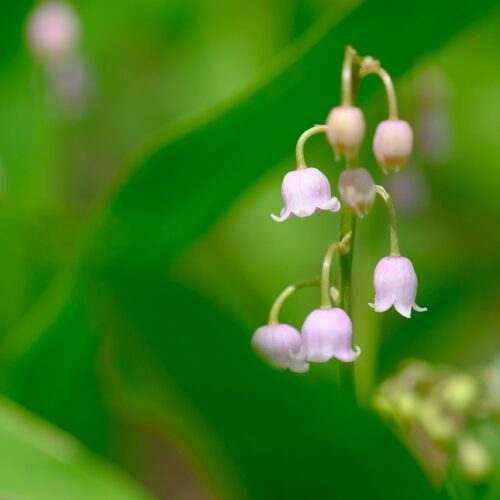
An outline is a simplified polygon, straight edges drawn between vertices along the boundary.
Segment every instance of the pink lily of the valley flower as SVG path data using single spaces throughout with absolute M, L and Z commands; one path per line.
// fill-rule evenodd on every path
M 298 373 L 302 373 L 309 370 L 309 364 L 305 362 L 305 358 L 301 346 L 301 334 L 293 327 L 286 324 L 273 324 L 260 327 L 255 332 L 252 339 L 252 345 L 259 354 L 274 367 L 282 370 L 287 369 Z
M 392 306 L 404 317 L 410 318 L 412 309 L 422 313 L 428 309 L 419 307 L 415 302 L 416 297 L 418 280 L 411 261 L 405 257 L 399 256 L 389 256 L 380 260 L 375 269 L 374 273 L 375 303 L 370 305 L 377 312 L 382 312 L 386 311 Z
M 313 167 L 301 168 L 287 173 L 284 177 L 281 190 L 284 206 L 279 217 L 273 214 L 270 216 L 276 221 L 281 222 L 292 216 L 301 217 L 309 216 L 320 210 L 335 212 L 340 211 L 340 204 L 337 198 L 331 196 L 331 190 L 329 182 L 326 176 L 319 170 Z
M 325 362 L 334 357 L 344 362 L 351 362 L 357 359 L 361 352 L 361 348 L 357 347 L 353 350 L 351 345 L 352 339 L 352 323 L 349 317 L 345 311 L 339 308 L 323 308 L 315 310 L 309 314 L 304 323 L 302 329 L 302 334 L 303 350 L 306 357 L 307 361 L 318 362 Z

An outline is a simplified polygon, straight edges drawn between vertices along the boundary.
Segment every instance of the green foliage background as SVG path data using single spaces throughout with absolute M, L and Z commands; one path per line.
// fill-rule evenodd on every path
M 436 492 L 408 451 L 368 407 L 374 386 L 408 356 L 464 367 L 491 362 L 498 348 L 499 205 L 498 191 L 500 76 L 497 35 L 500 13 L 494 2 L 432 2 L 283 0 L 244 2 L 210 0 L 122 2 L 74 1 L 83 25 L 83 50 L 92 71 L 95 93 L 85 116 L 67 121 L 55 113 L 43 72 L 23 45 L 24 22 L 33 2 L 22 1 L 3 4 L 0 25 L 0 150 L 2 181 L 0 197 L 0 297 L 0 386 L 5 397 L 0 403 L 0 491 L 7 498 L 242 498 L 403 498 L 475 496 L 477 491 L 446 487 Z M 345 44 L 380 58 L 397 81 L 403 115 L 414 116 L 414 78 L 428 67 L 440 67 L 452 84 L 448 107 L 453 133 L 451 155 L 438 166 L 417 155 L 415 162 L 425 181 L 426 203 L 418 214 L 403 210 L 398 216 L 403 252 L 412 258 L 420 278 L 419 302 L 430 310 L 408 322 L 392 313 L 378 317 L 365 305 L 371 298 L 371 272 L 386 246 L 384 214 L 379 207 L 359 225 L 355 268 L 354 323 L 363 354 L 356 366 L 362 408 L 355 408 L 334 383 L 335 365 L 316 366 L 307 376 L 273 372 L 250 351 L 249 340 L 274 296 L 291 281 L 316 275 L 324 249 L 337 235 L 337 225 L 330 213 L 277 225 L 268 216 L 280 207 L 280 177 L 292 166 L 295 141 L 303 129 L 320 122 L 339 99 L 339 71 Z M 371 132 L 384 113 L 382 94 L 374 82 L 367 82 L 359 97 L 366 110 Z M 324 141 L 315 138 L 307 147 L 312 163 L 336 178 L 340 171 Z M 284 315 L 297 325 L 317 300 L 313 291 L 293 300 Z M 367 146 L 362 159 L 379 181 L 386 182 L 376 169 Z M 500 481 L 494 477 L 484 494 L 497 499 Z M 381 346 L 373 341 L 380 331 Z

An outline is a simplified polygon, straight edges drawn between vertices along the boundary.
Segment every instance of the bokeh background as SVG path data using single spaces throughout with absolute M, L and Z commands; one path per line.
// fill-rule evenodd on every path
M 0 374 L 0 498 L 38 499 L 163 498 L 184 500 L 310 498 L 496 498 L 500 496 L 499 364 L 500 330 L 500 196 L 500 70 L 499 47 L 500 11 L 495 1 L 457 2 L 285 0 L 234 2 L 222 0 L 71 1 L 80 33 L 70 51 L 58 60 L 40 54 L 27 35 L 28 20 L 39 3 L 21 0 L 2 4 L 0 18 Z M 386 115 L 384 95 L 377 79 L 363 81 L 359 99 L 367 115 L 368 133 L 361 161 L 395 198 L 402 252 L 413 260 L 419 279 L 418 303 L 430 310 L 407 320 L 391 312 L 379 316 L 370 309 L 372 269 L 388 249 L 388 226 L 382 205 L 358 224 L 354 269 L 353 314 L 355 341 L 364 350 L 355 367 L 359 408 L 337 387 L 335 362 L 313 367 L 309 374 L 276 373 L 250 350 L 251 333 L 266 320 L 268 307 L 286 284 L 318 275 L 325 248 L 338 237 L 338 217 L 329 213 L 276 225 L 268 215 L 281 209 L 280 178 L 294 166 L 294 145 L 302 130 L 322 121 L 339 99 L 340 68 L 346 43 L 378 58 L 395 78 L 402 116 L 413 125 L 416 141 L 412 163 L 398 174 L 383 176 L 377 168 L 368 144 L 376 125 Z M 327 173 L 334 186 L 342 167 L 321 136 L 307 143 L 307 161 Z M 317 302 L 317 290 L 305 290 L 288 302 L 282 317 L 297 327 Z

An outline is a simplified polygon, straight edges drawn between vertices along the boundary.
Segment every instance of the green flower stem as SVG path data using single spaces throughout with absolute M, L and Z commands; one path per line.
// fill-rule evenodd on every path
M 337 250 L 342 252 L 348 243 L 351 236 L 348 232 L 341 241 L 333 243 L 328 249 L 326 253 L 323 261 L 321 281 L 321 308 L 328 308 L 332 307 L 330 280 L 330 275 L 331 263 L 334 255 Z
M 391 120 L 398 120 L 399 118 L 397 100 L 394 85 L 392 79 L 387 71 L 381 67 L 379 61 L 370 56 L 364 57 L 361 63 L 360 76 L 362 78 L 370 74 L 375 74 L 381 79 L 385 89 L 388 103 L 388 118 Z
M 353 77 L 357 78 L 356 74 L 353 76 L 353 66 L 360 63 L 361 59 L 358 55 L 355 49 L 347 45 L 342 67 L 341 88 L 341 106 L 351 106 L 353 105 L 355 89 L 353 83 Z
M 351 272 L 354 246 L 356 223 L 356 216 L 346 208 L 342 207 L 340 217 L 340 232 L 342 239 L 349 235 L 349 244 L 343 247 L 340 253 L 340 271 L 339 294 L 339 307 L 343 309 L 350 317 L 351 313 Z M 355 391 L 355 387 L 354 368 L 352 363 L 344 363 L 338 362 L 338 381 L 341 387 L 345 388 L 347 393 L 351 395 L 352 399 L 356 400 Z
M 384 201 L 388 210 L 390 227 L 390 256 L 400 256 L 400 252 L 397 231 L 396 220 L 396 216 L 394 204 L 392 199 L 388 193 L 383 186 L 377 185 L 376 190 L 377 193 Z
M 269 325 L 275 325 L 279 323 L 279 315 L 281 308 L 286 300 L 296 291 L 302 288 L 314 286 L 320 286 L 321 283 L 319 279 L 311 279 L 309 280 L 305 280 L 289 286 L 282 291 L 276 299 L 270 311 L 268 322 Z M 332 299 L 335 303 L 338 301 L 339 291 L 334 287 L 329 287 L 329 293 Z
M 297 169 L 302 169 L 307 167 L 304 156 L 304 146 L 307 140 L 312 136 L 321 133 L 326 133 L 327 129 L 327 125 L 315 125 L 315 126 L 305 131 L 299 138 L 297 142 L 296 149 L 296 153 Z

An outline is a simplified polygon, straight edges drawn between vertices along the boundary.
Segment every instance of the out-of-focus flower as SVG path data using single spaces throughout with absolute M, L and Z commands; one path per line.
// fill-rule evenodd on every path
M 342 201 L 350 210 L 360 217 L 362 217 L 368 213 L 373 205 L 376 195 L 376 189 L 375 184 L 371 175 L 365 168 L 360 167 L 358 168 L 349 168 L 344 170 L 341 174 L 339 180 L 339 190 Z
M 273 366 L 280 369 L 289 369 L 296 372 L 305 372 L 309 369 L 309 365 L 305 361 L 305 357 L 302 353 L 301 348 L 301 334 L 293 327 L 286 324 L 276 324 L 259 327 L 255 332 L 252 339 L 252 345 L 257 352 L 267 361 Z
M 452 411 L 465 413 L 468 409 L 469 410 L 479 397 L 480 393 L 480 388 L 476 379 L 467 373 L 456 373 L 446 378 L 439 384 L 438 389 L 443 401 Z
M 388 190 L 391 194 L 394 202 L 397 206 L 399 211 L 404 212 L 410 215 L 416 215 L 423 211 L 427 208 L 429 201 L 429 191 L 426 179 L 421 169 L 416 165 L 411 164 L 396 175 L 389 176 L 387 182 L 388 186 Z
M 416 108 L 415 123 L 416 145 L 421 156 L 424 160 L 436 165 L 445 163 L 450 157 L 453 146 L 453 133 L 452 118 L 450 112 L 450 100 L 452 96 L 452 84 L 449 78 L 441 68 L 435 67 L 429 67 L 417 74 L 414 83 L 414 92 L 416 96 Z
M 315 168 L 310 167 L 295 170 L 287 173 L 284 177 L 281 190 L 284 206 L 279 217 L 273 214 L 270 216 L 276 221 L 281 222 L 292 216 L 303 217 L 309 216 L 320 210 L 325 210 L 333 212 L 340 210 L 340 204 L 337 198 L 331 196 L 331 190 L 329 182 L 327 178 L 322 172 Z
M 363 112 L 359 108 L 351 106 L 339 106 L 332 109 L 329 114 L 326 121 L 327 127 L 327 137 L 334 150 L 338 153 L 345 154 L 352 154 L 357 153 L 363 140 L 365 132 L 365 122 Z
M 77 118 L 83 113 L 90 103 L 92 95 L 92 79 L 88 64 L 82 57 L 75 57 L 67 60 L 62 63 L 52 68 L 48 75 L 51 93 L 55 103 L 55 110 L 67 118 Z
M 490 457 L 484 446 L 477 440 L 471 436 L 465 436 L 458 441 L 458 454 L 460 466 L 462 470 L 469 480 L 473 482 L 480 482 L 485 479 L 490 472 L 492 466 Z
M 73 52 L 78 42 L 80 30 L 79 20 L 74 10 L 69 4 L 59 1 L 52 1 L 40 4 L 32 11 L 28 20 L 27 29 L 27 41 L 30 49 L 34 55 L 45 61 L 55 61 L 63 59 Z
M 413 136 L 412 129 L 406 121 L 402 120 L 385 120 L 378 125 L 374 136 L 373 145 L 373 151 L 379 165 L 384 172 L 388 170 L 398 170 L 404 166 L 408 160 L 411 154 L 413 143 Z
M 416 297 L 418 280 L 411 261 L 405 257 L 399 256 L 389 256 L 380 260 L 375 269 L 374 273 L 375 303 L 370 305 L 377 312 L 382 312 L 386 311 L 392 306 L 404 317 L 410 318 L 412 309 L 422 313 L 428 309 L 419 307 L 415 302 Z
M 346 312 L 339 308 L 323 308 L 315 310 L 309 314 L 304 323 L 302 329 L 302 339 L 304 352 L 307 360 L 315 362 L 325 362 L 334 357 L 345 362 L 351 362 L 357 359 L 361 352 L 359 346 L 352 350 L 352 324 L 350 319 Z

